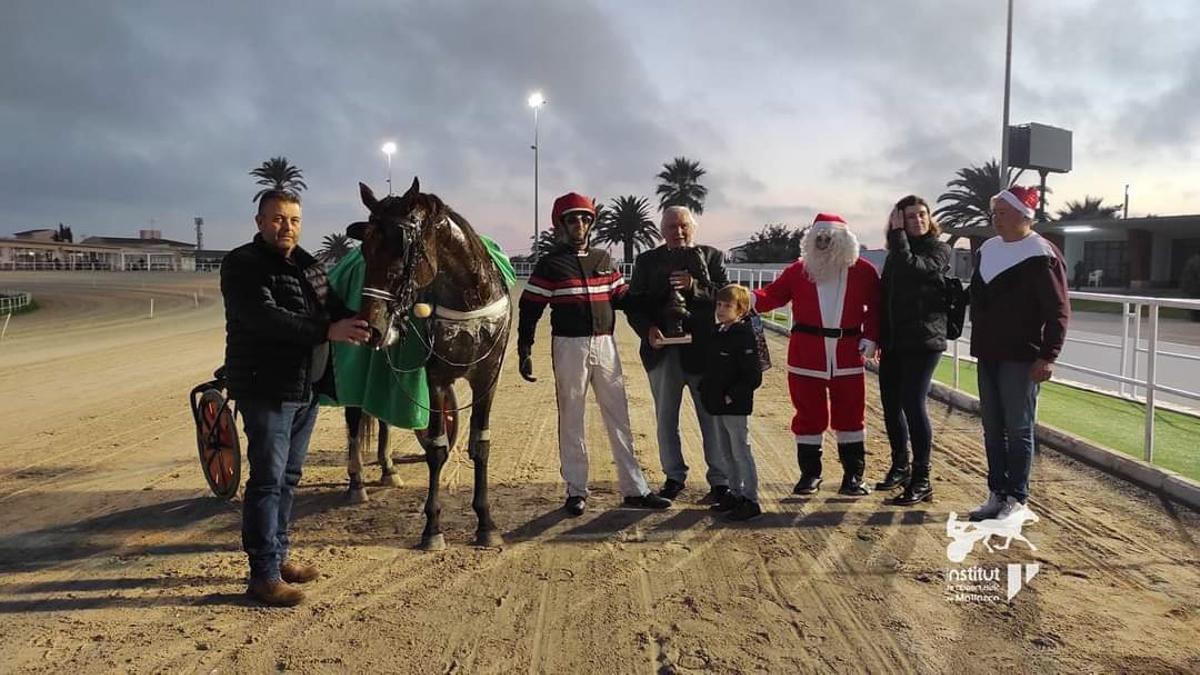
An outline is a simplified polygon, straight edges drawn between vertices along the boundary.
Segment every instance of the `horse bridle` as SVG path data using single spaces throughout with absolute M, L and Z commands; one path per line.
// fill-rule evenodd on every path
M 398 328 L 401 338 L 407 334 L 407 326 L 402 323 L 398 325 L 397 318 L 414 304 L 416 291 L 414 284 L 414 269 L 418 261 L 425 256 L 425 252 L 419 226 L 416 221 L 410 220 L 405 223 L 397 223 L 395 226 L 401 234 L 404 253 L 404 258 L 398 272 L 390 270 L 387 275 L 389 289 L 382 289 L 364 285 L 361 292 L 361 297 L 385 302 L 389 316 L 389 326 Z

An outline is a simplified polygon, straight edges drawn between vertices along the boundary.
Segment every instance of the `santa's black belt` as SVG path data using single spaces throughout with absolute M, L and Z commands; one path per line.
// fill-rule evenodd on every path
M 791 330 L 792 332 L 818 335 L 831 338 L 854 337 L 861 335 L 862 332 L 860 327 L 839 328 L 827 328 L 800 323 L 793 323 Z

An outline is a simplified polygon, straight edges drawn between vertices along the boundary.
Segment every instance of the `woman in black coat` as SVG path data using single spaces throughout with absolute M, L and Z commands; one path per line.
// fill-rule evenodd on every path
M 903 486 L 905 491 L 893 501 L 901 505 L 911 505 L 933 498 L 929 477 L 932 433 L 926 407 L 926 401 L 934 371 L 946 347 L 946 308 L 944 276 L 949 268 L 951 248 L 939 239 L 940 228 L 931 215 L 928 202 L 911 194 L 899 201 L 890 215 L 887 234 L 888 253 L 882 273 L 881 329 L 879 383 L 892 458 L 891 467 L 883 480 L 876 484 L 877 489 L 888 490 Z M 910 464 L 907 446 L 911 440 L 912 460 Z

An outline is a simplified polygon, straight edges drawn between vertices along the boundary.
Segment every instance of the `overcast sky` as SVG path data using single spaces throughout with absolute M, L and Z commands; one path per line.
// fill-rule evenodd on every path
M 251 169 L 271 156 L 286 155 L 306 177 L 304 246 L 318 249 L 321 237 L 362 216 L 357 181 L 386 193 L 383 140 L 397 141 L 393 170 L 398 190 L 419 174 L 424 191 L 436 193 L 515 254 L 527 250 L 533 225 L 532 115 L 525 98 L 539 88 L 549 100 L 541 115 L 541 226 L 546 227 L 553 196 L 572 189 L 602 198 L 631 194 L 654 198 L 654 174 L 675 155 L 701 161 L 709 191 L 699 239 L 728 249 L 768 222 L 807 224 L 818 210 L 841 213 L 870 245 L 879 245 L 888 205 L 911 191 L 935 200 L 956 169 L 1000 155 L 1005 0 L 683 1 L 327 2 L 2 0 L 0 25 L 0 235 L 64 222 L 78 234 L 130 236 L 152 224 L 167 237 L 194 242 L 193 216 L 206 218 L 206 248 L 230 248 L 253 235 Z M 1200 213 L 1200 39 L 1200 4 L 1194 1 L 1016 0 L 1011 123 L 1040 122 L 1074 130 L 1074 172 L 1051 178 L 1053 207 L 1088 194 L 1120 204 L 1125 183 L 1131 183 L 1130 215 Z

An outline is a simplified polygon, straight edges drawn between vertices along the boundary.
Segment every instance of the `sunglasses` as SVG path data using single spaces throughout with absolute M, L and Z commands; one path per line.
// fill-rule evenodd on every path
M 581 222 L 579 223 L 589 224 L 593 222 L 594 218 L 592 215 L 583 213 L 573 213 L 563 216 L 563 222 L 568 223 Z

